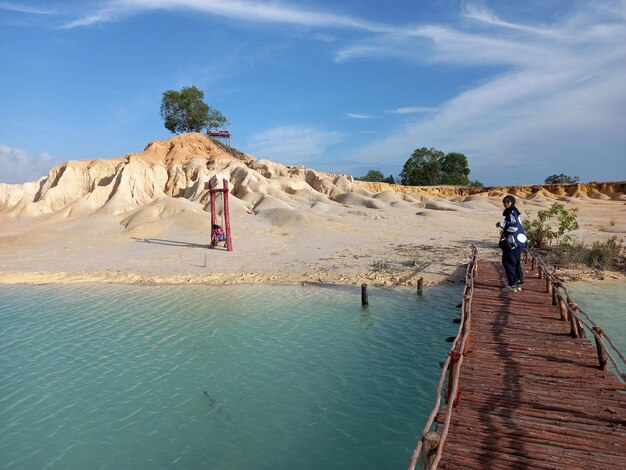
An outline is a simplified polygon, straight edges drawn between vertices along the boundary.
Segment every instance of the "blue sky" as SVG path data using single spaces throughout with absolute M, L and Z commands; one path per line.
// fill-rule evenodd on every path
M 262 1 L 258 0 L 130 0 L 0 1 L 0 182 L 24 182 L 42 176 L 53 166 L 66 160 L 115 157 L 142 150 L 148 142 L 170 137 L 158 113 L 163 91 L 194 85 L 205 91 L 205 101 L 231 119 L 232 146 L 258 157 L 286 164 L 362 176 L 371 168 L 397 176 L 414 149 L 424 147 L 466 153 L 472 172 L 470 177 L 488 185 L 539 184 L 549 175 L 564 173 L 589 181 L 626 180 L 626 0 L 587 1 L 567 0 L 501 0 L 497 1 L 417 0 Z

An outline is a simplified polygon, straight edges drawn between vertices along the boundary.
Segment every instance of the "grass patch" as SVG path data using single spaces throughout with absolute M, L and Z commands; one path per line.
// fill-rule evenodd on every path
M 595 241 L 590 244 L 580 241 L 574 241 L 570 243 L 562 243 L 554 247 L 544 250 L 544 255 L 549 264 L 567 268 L 574 267 L 587 267 L 601 271 L 612 270 L 626 272 L 626 257 L 623 243 L 616 236 L 612 236 L 605 241 Z

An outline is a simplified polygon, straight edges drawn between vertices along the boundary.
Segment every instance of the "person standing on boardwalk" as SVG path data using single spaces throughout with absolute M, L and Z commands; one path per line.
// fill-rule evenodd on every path
M 521 252 L 527 245 L 527 237 L 520 221 L 520 213 L 515 204 L 515 197 L 508 195 L 503 198 L 503 204 L 505 208 L 503 212 L 504 220 L 495 224 L 497 227 L 502 229 L 499 246 L 502 250 L 502 261 L 507 279 L 508 285 L 502 289 L 505 292 L 513 292 L 520 291 L 523 280 L 523 275 L 521 265 Z

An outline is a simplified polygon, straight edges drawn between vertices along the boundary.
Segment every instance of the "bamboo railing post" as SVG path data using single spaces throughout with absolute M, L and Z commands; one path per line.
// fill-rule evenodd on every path
M 604 371 L 608 371 L 608 358 L 602 346 L 602 341 L 598 337 L 594 335 L 595 342 L 598 356 L 599 364 L 599 368 Z M 603 330 L 597 325 L 593 326 L 593 330 L 601 339 L 603 335 Z
M 448 354 L 450 355 L 449 374 L 448 379 L 445 396 L 446 400 L 446 403 L 450 404 L 450 403 L 454 404 L 456 397 L 451 397 L 452 386 L 456 378 L 456 365 L 460 358 L 461 354 L 458 350 L 454 349 Z
M 578 312 L 578 306 L 572 302 L 570 298 L 568 298 L 567 303 L 570 309 L 574 311 L 573 313 L 569 313 L 570 329 L 570 336 L 573 338 L 584 338 L 585 336 L 580 323 L 575 314 L 573 314 Z
M 463 354 L 464 356 L 468 354 L 470 345 L 471 333 L 471 320 L 467 320 L 466 325 L 466 334 L 467 334 L 463 350 Z
M 574 303 L 572 301 L 571 305 L 572 311 L 573 309 L 576 314 L 576 316 L 572 315 L 574 317 L 579 338 L 586 338 L 586 334 L 584 330 L 578 317 L 580 310 L 578 306 Z
M 566 304 L 563 298 L 559 292 L 558 297 L 559 308 L 562 321 L 568 321 L 569 319 L 569 312 L 568 312 Z
M 438 447 L 440 442 L 440 435 L 435 432 L 427 432 L 423 438 L 423 456 L 421 468 L 425 470 L 430 468 L 437 452 Z

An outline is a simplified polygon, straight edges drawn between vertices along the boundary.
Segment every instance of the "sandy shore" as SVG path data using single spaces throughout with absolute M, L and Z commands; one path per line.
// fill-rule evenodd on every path
M 62 283 L 85 282 L 167 284 L 199 283 L 214 284 L 314 282 L 329 284 L 414 285 L 421 276 L 427 285 L 462 282 L 472 244 L 478 246 L 480 258 L 497 259 L 500 253 L 497 247 L 498 232 L 494 226 L 500 215 L 500 209 L 493 207 L 458 211 L 417 208 L 359 209 L 355 213 L 332 217 L 328 213 L 314 224 L 295 224 L 278 227 L 254 216 L 235 217 L 233 221 L 233 251 L 208 248 L 208 221 L 203 231 L 194 226 L 182 227 L 178 224 L 161 223 L 160 227 L 143 227 L 130 233 L 121 227 L 119 217 L 99 216 L 56 221 L 44 218 L 3 220 L 0 236 L 0 283 Z M 581 227 L 577 236 L 587 240 L 606 238 L 608 234 L 595 230 L 595 221 L 617 203 L 577 202 Z M 603 276 L 591 270 L 567 270 L 559 273 L 567 279 L 588 279 Z M 605 273 L 606 278 L 619 278 L 620 273 Z

